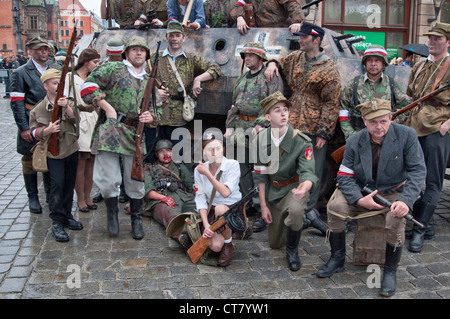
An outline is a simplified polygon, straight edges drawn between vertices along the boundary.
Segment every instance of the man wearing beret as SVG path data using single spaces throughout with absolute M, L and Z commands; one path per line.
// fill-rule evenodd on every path
M 439 201 L 450 151 L 450 90 L 448 89 L 425 101 L 411 110 L 410 117 L 406 119 L 405 124 L 415 129 L 417 133 L 425 158 L 427 173 L 425 189 L 422 197 L 414 209 L 413 214 L 416 220 L 426 225 L 425 229 L 414 226 L 408 248 L 411 252 L 420 252 L 423 247 L 423 240 L 434 236 L 434 231 L 432 219 L 434 211 Z M 433 22 L 428 32 L 423 35 L 428 36 L 429 57 L 422 63 L 417 63 L 411 73 L 406 94 L 416 100 L 445 85 L 450 79 L 450 57 L 448 51 L 450 47 L 450 23 Z
M 404 241 L 405 219 L 403 218 L 412 208 L 420 192 L 425 179 L 426 171 L 423 155 L 415 131 L 408 127 L 395 123 L 391 123 L 391 104 L 388 100 L 374 99 L 357 106 L 361 113 L 366 128 L 351 136 L 347 141 L 343 160 L 340 166 L 337 177 L 338 187 L 330 199 L 327 207 L 328 219 L 329 238 L 331 249 L 331 256 L 325 265 L 321 266 L 316 274 L 320 278 L 329 277 L 344 270 L 345 256 L 345 220 L 369 211 L 373 213 L 384 214 L 387 233 L 385 262 L 380 295 L 385 296 L 392 296 L 396 289 L 396 270 L 401 257 L 402 248 Z M 390 209 L 375 202 L 373 197 L 376 193 L 380 193 L 388 200 L 393 203 Z M 365 185 L 375 191 L 368 195 L 363 195 L 361 191 Z
M 259 194 L 262 217 L 268 225 L 269 247 L 277 249 L 286 245 L 286 253 L 289 269 L 295 271 L 300 269 L 301 263 L 298 253 L 298 247 L 305 218 L 304 214 L 310 196 L 310 192 L 316 185 L 318 180 L 314 172 L 314 165 L 313 150 L 310 138 L 288 124 L 290 103 L 279 90 L 261 101 L 261 106 L 266 119 L 272 126 L 261 131 L 257 136 L 256 143 L 253 143 L 251 155 L 258 156 L 250 159 L 255 163 L 254 170 L 254 180 L 260 190 Z
M 269 60 L 265 74 L 268 79 L 272 78 L 275 73 L 278 77 L 279 69 L 284 74 L 286 81 L 293 93 L 289 99 L 292 104 L 289 121 L 292 126 L 309 136 L 312 140 L 315 162 L 315 172 L 319 179 L 318 185 L 311 194 L 306 215 L 317 218 L 319 214 L 316 208 L 320 193 L 320 186 L 323 169 L 325 165 L 327 144 L 333 137 L 339 113 L 339 97 L 341 89 L 340 75 L 334 61 L 324 54 L 321 44 L 325 34 L 324 30 L 318 26 L 304 21 L 299 32 L 293 34 L 299 36 L 300 49 L 279 60 Z M 322 229 L 324 236 L 327 229 Z
M 38 141 L 32 136 L 29 125 L 29 115 L 34 106 L 46 96 L 46 92 L 40 78 L 42 74 L 47 68 L 48 52 L 50 45 L 44 38 L 36 37 L 29 41 L 26 45 L 31 57 L 27 63 L 16 69 L 11 76 L 11 101 L 10 105 L 18 128 L 17 145 L 17 152 L 22 155 L 22 170 L 29 201 L 29 208 L 31 213 L 42 213 L 42 208 L 39 201 L 38 192 L 38 181 L 37 172 L 32 169 L 32 154 L 30 150 Z M 50 184 L 50 177 L 49 173 L 44 173 L 43 176 L 45 192 L 47 193 L 47 201 L 49 200 Z

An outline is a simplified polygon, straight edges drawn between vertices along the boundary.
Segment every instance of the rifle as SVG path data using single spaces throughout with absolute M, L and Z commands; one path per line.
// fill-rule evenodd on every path
M 258 187 L 254 187 L 251 191 L 244 196 L 241 200 L 230 206 L 228 211 L 224 214 L 220 216 L 211 223 L 210 230 L 215 232 L 220 229 L 226 225 L 228 225 L 233 232 L 240 232 L 245 231 L 245 223 L 239 215 L 239 209 L 245 209 L 245 206 L 256 193 L 260 191 Z M 206 238 L 201 236 L 187 251 L 190 258 L 193 263 L 197 263 L 202 256 L 205 251 L 209 246 L 211 242 L 211 238 Z
M 73 54 L 72 52 L 74 47 L 77 34 L 76 23 L 74 23 L 74 29 L 71 38 L 64 64 L 58 87 L 51 119 L 53 123 L 62 118 L 62 108 L 58 105 L 57 101 L 64 96 L 65 80 L 68 70 L 70 61 Z M 59 133 L 52 133 L 49 138 L 48 151 L 54 156 L 59 156 Z
M 374 201 L 383 206 L 391 208 L 392 203 L 385 198 L 379 194 L 375 194 L 373 197 Z M 425 228 L 425 226 L 421 223 L 414 219 L 411 213 L 409 213 L 403 217 L 413 222 L 417 225 L 422 228 Z M 362 189 L 362 193 L 365 195 L 367 195 L 373 192 L 374 191 L 366 186 Z
M 442 87 L 435 90 L 415 101 L 409 104 L 393 113 L 392 112 L 392 116 L 391 120 L 393 120 L 400 115 L 408 111 L 423 102 L 435 96 L 441 92 L 449 88 L 450 86 L 450 81 L 447 81 L 447 84 Z M 335 150 L 331 155 L 331 156 L 334 160 L 336 163 L 340 163 L 342 161 L 344 154 L 345 149 L 345 145 L 344 145 Z
M 184 18 L 181 24 L 184 26 L 186 26 L 190 16 L 194 1 L 195 0 L 187 0 L 189 1 L 187 5 L 185 13 Z
M 144 177 L 143 156 L 142 151 L 141 144 L 144 127 L 144 123 L 139 121 L 136 131 L 135 136 L 135 141 L 136 151 L 134 155 L 133 160 L 131 174 L 131 179 L 138 181 L 143 182 L 145 178 Z M 159 59 L 159 50 L 161 42 L 162 41 L 158 41 L 156 53 L 154 61 L 149 78 L 146 85 L 140 114 L 149 110 L 150 100 L 155 84 L 155 80 L 157 72 L 157 68 Z

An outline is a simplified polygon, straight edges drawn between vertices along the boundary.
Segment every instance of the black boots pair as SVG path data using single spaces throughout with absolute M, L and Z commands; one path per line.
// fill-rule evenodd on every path
M 325 265 L 321 266 L 318 270 L 316 274 L 317 277 L 322 278 L 330 277 L 335 273 L 342 272 L 344 269 L 346 249 L 345 246 L 345 232 L 335 233 L 336 232 L 331 232 L 329 237 L 331 249 L 331 256 Z M 383 277 L 381 285 L 380 295 L 387 297 L 394 295 L 396 290 L 396 274 L 402 251 L 402 246 L 393 247 L 389 244 L 386 244 L 385 263 L 383 270 Z
M 37 174 L 23 174 L 26 189 L 29 200 L 29 209 L 31 213 L 42 214 L 42 207 L 39 201 L 38 192 L 38 179 Z M 44 188 L 46 193 L 46 201 L 48 202 L 50 191 L 50 177 L 49 173 L 43 173 Z
M 131 227 L 132 225 L 132 237 L 137 240 L 141 240 L 144 236 L 144 232 L 142 218 L 142 199 L 130 199 Z M 107 210 L 107 225 L 108 231 L 111 237 L 117 237 L 119 234 L 119 223 L 118 219 L 119 205 L 119 197 L 114 197 L 110 198 L 104 198 Z

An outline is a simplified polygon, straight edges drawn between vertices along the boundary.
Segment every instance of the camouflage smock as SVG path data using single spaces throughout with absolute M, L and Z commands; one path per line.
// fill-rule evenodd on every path
M 307 62 L 305 53 L 301 51 L 296 51 L 281 59 L 280 65 L 285 76 L 288 84 L 293 93 L 290 99 L 292 106 L 290 110 L 289 122 L 295 128 L 305 133 L 321 137 L 329 141 L 333 136 L 339 113 L 339 97 L 341 89 L 340 75 L 334 62 L 322 53 L 315 57 L 309 62 Z
M 121 112 L 126 114 L 126 118 L 130 120 L 138 120 L 139 115 L 144 93 L 148 78 L 146 73 L 141 80 L 135 77 L 128 71 L 127 65 L 122 62 L 109 62 L 98 67 L 91 72 L 82 87 L 82 97 L 85 103 L 96 105 L 99 100 L 104 99 L 113 106 L 117 113 Z M 136 127 L 120 123 L 115 119 L 108 118 L 104 123 L 98 122 L 94 131 L 92 139 L 92 154 L 98 154 L 98 151 L 105 151 L 133 156 L 136 150 L 134 139 L 136 130 Z M 142 149 L 145 154 L 145 143 L 142 143 Z M 142 142 L 146 141 L 143 137 Z
M 143 19 L 147 12 L 150 8 L 154 9 L 159 19 L 164 23 L 167 19 L 167 13 L 166 0 L 110 0 L 111 17 L 122 27 L 133 25 L 136 20 L 140 20 L 143 22 L 151 22 Z
M 359 76 L 356 95 L 358 103 L 364 103 L 376 98 L 387 100 L 391 100 L 391 89 L 388 76 L 384 74 L 376 81 L 372 81 L 365 75 Z M 354 90 L 354 79 L 353 79 L 347 83 L 340 96 L 339 124 L 344 134 L 346 139 L 364 127 L 364 122 L 361 127 L 360 125 L 352 125 L 350 118 L 352 112 L 353 113 L 360 116 L 360 112 L 356 107 L 356 105 L 352 106 Z M 410 103 L 411 99 L 405 94 L 398 82 L 394 82 L 394 95 L 396 103 L 394 110 L 400 109 Z
M 195 77 L 205 72 L 210 73 L 214 79 L 218 78 L 221 74 L 221 69 L 217 64 L 211 63 L 198 56 L 185 52 L 176 57 L 175 65 L 184 84 L 187 93 L 192 92 L 192 86 Z M 169 92 L 172 95 L 177 96 L 180 85 L 172 68 L 168 59 L 171 58 L 166 48 L 159 60 L 156 79 L 161 83 L 165 82 Z M 182 114 L 183 110 L 183 102 L 178 100 L 173 100 L 169 98 L 162 103 L 162 114 L 160 117 L 160 125 L 178 126 L 182 126 L 186 124 L 186 122 L 183 118 Z M 152 54 L 151 61 L 154 61 L 154 54 Z
M 300 8 L 305 4 L 304 0 L 238 0 L 230 13 L 231 18 L 236 21 L 239 16 L 245 17 L 244 9 L 244 5 L 250 3 L 252 4 L 255 17 L 256 27 L 287 27 L 294 23 L 301 23 L 304 19 L 304 11 Z
M 233 106 L 228 113 L 226 124 L 226 128 L 242 128 L 245 132 L 248 128 L 252 128 L 258 124 L 264 127 L 269 126 L 269 122 L 265 118 L 262 112 L 260 101 L 272 94 L 278 91 L 283 91 L 283 82 L 281 77 L 274 78 L 271 82 L 268 82 L 264 76 L 265 66 L 255 74 L 251 74 L 249 71 L 244 74 L 237 80 L 233 93 Z M 238 114 L 254 117 L 258 117 L 254 122 L 241 119 Z
M 206 22 L 207 25 L 211 28 L 231 27 L 234 23 L 230 16 L 230 12 L 234 6 L 236 0 L 205 0 L 204 3 Z

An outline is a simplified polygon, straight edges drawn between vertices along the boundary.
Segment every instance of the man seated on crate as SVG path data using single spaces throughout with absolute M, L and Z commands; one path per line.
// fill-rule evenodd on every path
M 385 262 L 380 295 L 385 296 L 391 296 L 395 293 L 396 285 L 396 272 L 401 256 L 404 239 L 405 221 L 404 216 L 411 210 L 425 180 L 426 170 L 423 155 L 415 131 L 407 127 L 391 121 L 391 108 L 390 101 L 377 99 L 356 106 L 361 112 L 366 128 L 351 136 L 347 141 L 343 160 L 340 166 L 337 177 L 338 187 L 327 204 L 329 237 L 331 249 L 331 256 L 325 265 L 321 266 L 316 274 L 320 278 L 329 277 L 344 270 L 345 254 L 345 220 L 370 211 L 367 215 L 384 214 L 385 218 L 385 227 L 387 232 Z M 392 203 L 390 208 L 381 205 L 374 201 L 374 197 L 377 193 L 383 196 Z M 373 192 L 369 194 L 362 194 L 363 186 L 368 186 Z

